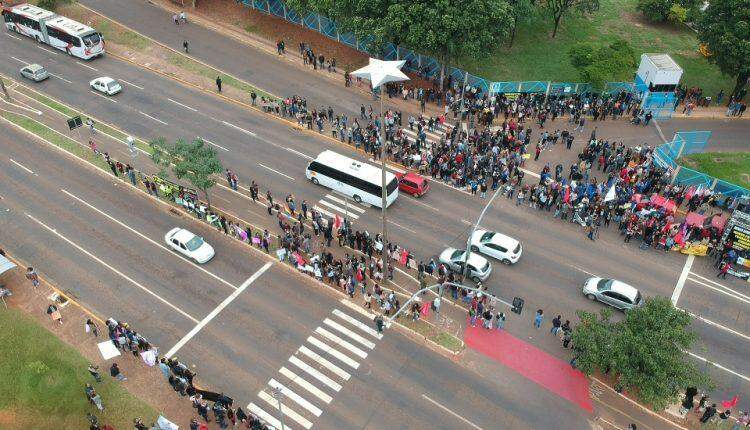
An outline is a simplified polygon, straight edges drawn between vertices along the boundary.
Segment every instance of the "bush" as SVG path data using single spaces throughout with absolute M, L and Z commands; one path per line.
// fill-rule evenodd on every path
M 46 9 L 52 11 L 56 10 L 57 6 L 58 6 L 59 2 L 58 0 L 39 0 L 37 4 L 40 8 Z
M 605 84 L 609 81 L 618 80 L 629 80 L 636 67 L 636 54 L 626 41 L 619 39 L 607 46 L 595 47 L 588 44 L 578 44 L 570 49 L 569 54 L 571 63 L 579 72 L 581 79 L 592 84 L 597 89 L 603 89 Z
M 572 65 L 576 68 L 583 68 L 590 65 L 593 61 L 593 57 L 595 49 L 590 43 L 580 42 L 571 47 L 569 51 L 570 61 Z
M 669 11 L 667 19 L 673 23 L 683 23 L 687 20 L 688 16 L 688 10 L 679 4 L 673 4 Z
M 701 0 L 638 0 L 637 9 L 642 12 L 649 21 L 656 22 L 664 22 L 681 23 L 685 22 L 690 18 L 694 18 L 701 4 Z

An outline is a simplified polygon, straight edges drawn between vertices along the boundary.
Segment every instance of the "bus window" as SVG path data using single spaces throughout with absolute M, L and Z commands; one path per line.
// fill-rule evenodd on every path
M 88 47 L 92 47 L 100 43 L 101 39 L 101 35 L 98 33 L 93 33 L 86 35 L 82 36 L 83 43 Z

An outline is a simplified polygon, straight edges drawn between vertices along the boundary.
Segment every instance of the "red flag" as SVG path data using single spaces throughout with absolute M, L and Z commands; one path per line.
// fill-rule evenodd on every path
M 570 199 L 570 187 L 568 186 L 566 186 L 564 192 L 564 196 L 563 200 L 565 203 L 569 203 Z
M 739 400 L 737 395 L 736 395 L 729 401 L 724 401 L 722 402 L 722 406 L 726 409 L 730 409 L 736 406 Z
M 343 222 L 342 218 L 337 214 L 335 215 L 334 224 L 334 228 L 338 230 L 341 226 Z

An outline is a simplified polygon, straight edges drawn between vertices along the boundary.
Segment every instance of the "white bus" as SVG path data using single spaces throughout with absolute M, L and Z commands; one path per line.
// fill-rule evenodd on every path
M 89 59 L 104 54 L 104 41 L 101 34 L 92 28 L 62 16 L 30 4 L 23 4 L 16 6 L 4 8 L 2 12 L 6 28 L 11 31 L 24 35 L 63 51 L 72 56 L 84 59 Z
M 306 171 L 306 177 L 317 185 L 322 185 L 352 198 L 358 203 L 362 202 L 382 209 L 382 174 L 380 168 L 344 156 L 330 150 L 326 150 L 319 154 L 317 158 L 308 164 Z M 386 172 L 387 191 L 386 206 L 390 206 L 398 196 L 398 181 L 394 174 Z

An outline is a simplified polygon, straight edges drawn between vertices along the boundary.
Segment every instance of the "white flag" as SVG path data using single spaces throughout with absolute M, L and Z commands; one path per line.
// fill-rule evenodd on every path
M 615 199 L 615 184 L 613 184 L 609 189 L 605 197 L 604 201 L 607 202 Z

